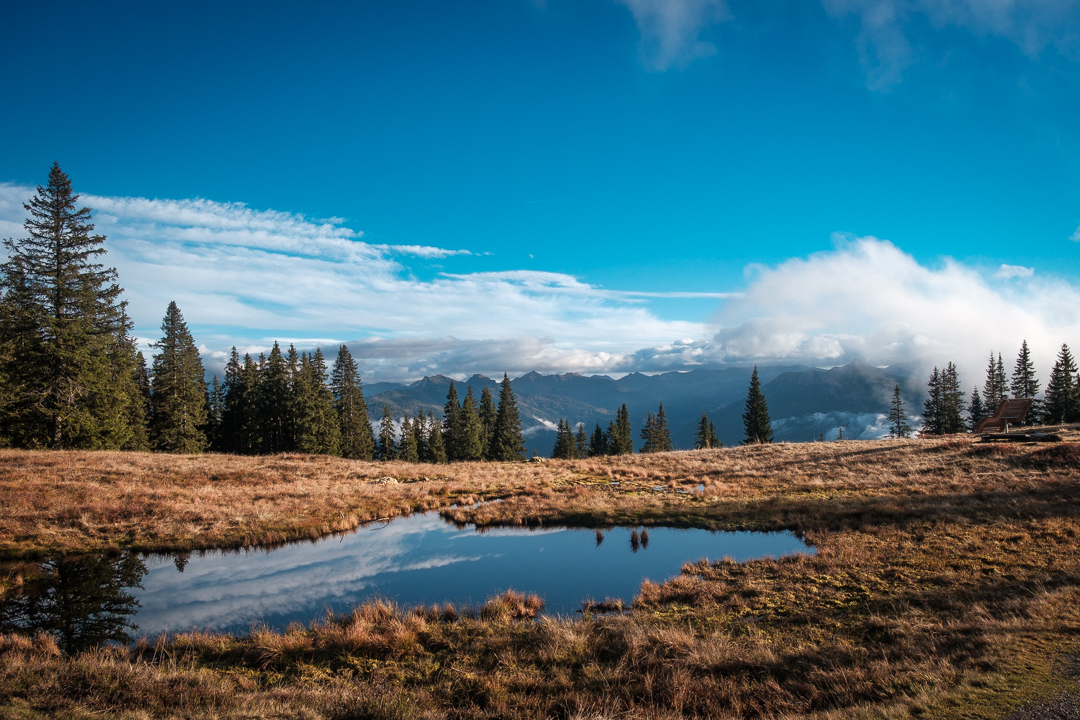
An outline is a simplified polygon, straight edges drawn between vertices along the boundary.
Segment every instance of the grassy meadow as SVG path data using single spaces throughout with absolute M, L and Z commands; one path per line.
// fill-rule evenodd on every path
M 750 530 L 794 529 L 817 547 L 816 555 L 737 563 L 714 557 L 671 569 L 673 580 L 645 584 L 626 612 L 586 612 L 576 619 L 537 618 L 539 599 L 509 593 L 477 608 L 403 608 L 379 601 L 279 633 L 257 628 L 244 637 L 191 632 L 65 656 L 50 637 L 0 636 L 0 717 L 250 718 L 726 718 L 1003 717 L 1026 702 L 1080 692 L 1080 427 L 1061 428 L 1065 443 L 981 444 L 966 438 L 789 444 L 540 463 L 428 465 L 376 464 L 307 456 L 238 457 L 76 452 L 0 451 L 0 554 L 6 561 L 2 591 L 15 592 L 32 577 L 35 557 L 125 548 L 146 551 L 267 545 L 349 531 L 366 522 L 437 508 L 455 522 L 478 525 L 671 526 Z

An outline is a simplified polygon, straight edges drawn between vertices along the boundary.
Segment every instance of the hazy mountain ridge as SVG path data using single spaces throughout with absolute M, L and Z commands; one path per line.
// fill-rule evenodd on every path
M 534 371 L 511 381 L 519 406 L 527 447 L 548 456 L 555 440 L 554 424 L 563 416 L 573 424 L 584 423 L 590 433 L 597 423 L 604 429 L 624 402 L 628 406 L 636 440 L 648 412 L 654 412 L 663 401 L 676 448 L 692 448 L 695 427 L 703 410 L 716 425 L 719 438 L 728 445 L 738 444 L 743 435 L 741 415 L 752 367 L 733 367 L 647 375 L 637 372 L 616 380 L 606 375 L 586 376 L 574 373 L 543 375 Z M 900 384 L 909 415 L 918 415 L 926 390 L 914 363 L 880 368 L 856 359 L 849 364 L 825 370 L 806 366 L 761 366 L 759 370 L 777 441 L 810 441 L 822 434 L 831 439 L 841 425 L 847 438 L 877 437 L 888 431 L 884 419 L 895 384 Z M 373 420 L 380 418 L 383 404 L 388 406 L 395 419 L 421 411 L 441 417 L 451 378 L 436 374 L 410 384 L 374 383 L 368 390 L 369 409 Z M 462 402 L 470 386 L 477 399 L 485 386 L 497 397 L 499 382 L 480 374 L 455 384 Z

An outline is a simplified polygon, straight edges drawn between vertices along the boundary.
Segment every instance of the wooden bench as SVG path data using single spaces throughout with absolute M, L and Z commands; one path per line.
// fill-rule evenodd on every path
M 994 415 L 985 418 L 979 421 L 975 429 L 976 434 L 991 432 L 1009 432 L 1009 426 L 1021 423 L 1025 419 L 1033 404 L 1033 399 L 1006 399 L 1000 403 Z

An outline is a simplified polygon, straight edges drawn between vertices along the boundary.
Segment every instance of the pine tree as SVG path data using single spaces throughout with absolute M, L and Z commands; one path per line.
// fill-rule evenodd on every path
M 127 333 L 130 327 L 115 270 L 94 262 L 105 252 L 103 236 L 95 235 L 89 208 L 76 209 L 79 196 L 74 193 L 69 179 L 54 162 L 46 187 L 40 187 L 25 208 L 29 214 L 24 224 L 28 238 L 3 240 L 8 259 L 0 268 L 0 287 L 4 293 L 0 309 L 0 354 L 5 360 L 3 434 L 13 444 L 28 447 L 121 448 L 131 440 L 131 406 L 138 401 L 132 381 L 134 354 L 129 352 Z
M 975 432 L 978 424 L 980 420 L 987 416 L 982 401 L 980 394 L 977 388 L 973 388 L 968 408 L 968 427 L 971 432 Z
M 489 388 L 485 387 L 481 391 L 480 409 L 479 414 L 482 426 L 483 455 L 484 459 L 490 460 L 495 426 L 497 417 L 497 410 L 491 393 Z
M 695 449 L 708 449 L 722 447 L 716 435 L 715 426 L 712 421 L 709 421 L 704 410 L 695 432 Z
M 132 434 L 127 444 L 122 447 L 126 450 L 139 451 L 150 451 L 149 431 L 152 413 L 150 378 L 144 355 L 141 351 L 135 351 L 135 357 L 133 364 L 133 376 L 135 401 L 130 404 Z M 134 351 L 133 342 L 130 349 Z
M 413 420 L 414 426 L 416 430 L 418 462 L 427 462 L 428 454 L 428 449 L 427 444 L 429 431 L 423 410 L 419 410 L 416 417 Z
M 388 406 L 384 405 L 378 438 L 378 459 L 385 462 L 396 459 L 396 435 L 395 426 Z
M 372 460 L 375 456 L 375 440 L 363 391 L 362 382 L 357 365 L 346 345 L 341 344 L 331 374 L 331 389 L 339 423 L 340 453 L 342 457 L 360 460 Z
M 753 370 L 748 391 L 743 418 L 745 434 L 744 445 L 772 442 L 773 436 L 766 400 L 761 388 L 756 365 Z
M 339 419 L 335 410 L 333 393 L 328 386 L 327 367 L 320 347 L 313 354 L 301 356 L 299 369 L 293 384 L 295 449 L 302 453 L 334 455 L 340 455 L 341 433 Z
M 230 359 L 225 368 L 225 379 L 223 384 L 224 398 L 222 413 L 221 451 L 240 454 L 250 454 L 257 451 L 258 444 L 256 423 L 257 415 L 258 372 L 254 362 L 248 353 L 241 362 L 236 347 L 232 347 Z
M 292 416 L 292 390 L 290 386 L 289 367 L 276 340 L 269 355 L 261 364 L 258 404 L 258 424 L 261 443 L 260 450 L 264 453 L 275 454 L 292 450 L 291 434 Z
M 924 403 L 924 410 L 923 417 L 924 425 L 921 433 L 929 435 L 944 435 L 944 406 L 941 373 L 935 365 L 929 379 L 927 397 Z
M 1025 339 L 1022 344 L 1012 375 L 1010 389 L 1013 397 L 1033 400 L 1032 406 L 1025 420 L 1025 425 L 1033 425 L 1038 423 L 1042 413 L 1042 401 L 1036 398 L 1040 388 L 1040 383 L 1036 377 L 1033 361 L 1030 356 L 1030 352 Z
M 888 417 L 890 425 L 889 437 L 896 438 L 910 438 L 912 427 L 908 424 L 906 414 L 899 384 L 896 384 L 890 405 L 890 411 Z
M 588 434 L 585 430 L 583 423 L 578 423 L 578 431 L 575 436 L 576 456 L 577 459 L 582 459 L 588 456 L 589 450 L 589 439 Z
M 1052 369 L 1045 393 L 1044 410 L 1044 422 L 1048 424 L 1056 424 L 1076 421 L 1078 413 L 1076 380 L 1077 366 L 1067 345 L 1063 344 Z
M 634 450 L 634 444 L 632 434 L 632 429 L 626 404 L 624 403 L 616 414 L 616 419 L 610 423 L 606 436 L 607 455 L 619 455 L 632 454 Z
M 418 463 L 420 458 L 419 449 L 419 434 L 420 430 L 416 424 L 407 416 L 403 419 L 401 436 L 397 451 L 397 459 L 411 463 Z
M 576 442 L 574 438 L 568 421 L 564 418 L 560 417 L 558 424 L 556 439 L 551 457 L 554 459 L 576 459 Z
M 426 462 L 435 463 L 447 463 L 448 461 L 444 443 L 441 423 L 438 422 L 431 411 L 429 411 L 427 424 L 428 430 L 427 441 L 425 445 L 427 451 Z
M 987 373 L 982 396 L 982 406 L 988 409 L 990 413 L 994 413 L 1002 401 L 1008 397 L 1005 372 L 1000 352 L 995 360 L 993 352 L 991 352 L 987 369 Z
M 656 435 L 656 440 L 657 452 L 666 452 L 673 451 L 673 445 L 671 439 L 670 431 L 665 412 L 662 402 L 660 402 L 657 416 Z
M 640 452 L 645 453 L 663 452 L 672 450 L 670 434 L 662 404 L 661 402 L 658 414 L 648 413 L 645 425 L 641 432 L 641 437 L 644 442 Z
M 941 375 L 943 410 L 942 420 L 944 434 L 951 434 L 966 432 L 966 426 L 963 416 L 966 410 L 957 369 L 954 363 L 949 362 Z
M 451 379 L 443 414 L 443 439 L 446 452 L 449 462 L 457 461 L 462 459 L 464 441 L 463 436 L 464 432 L 460 406 L 455 383 Z
M 224 405 L 224 390 L 215 373 L 207 394 L 207 421 L 204 430 L 207 440 L 207 449 L 220 452 L 222 443 L 222 425 Z
M 590 438 L 588 453 L 590 457 L 596 457 L 609 455 L 608 438 L 597 422 L 595 429 Z
M 477 461 L 483 459 L 484 449 L 484 432 L 481 418 L 477 412 L 475 397 L 471 384 L 467 390 L 466 396 L 461 409 L 460 460 Z
M 504 372 L 504 378 L 501 384 L 493 441 L 492 459 L 499 461 L 513 461 L 523 459 L 525 451 L 518 407 L 507 375 Z
M 162 326 L 163 338 L 153 346 L 159 351 L 153 360 L 151 374 L 153 417 L 151 428 L 151 439 L 155 450 L 173 453 L 198 453 L 204 450 L 207 441 L 202 429 L 206 422 L 206 387 L 201 359 L 181 313 L 175 302 L 170 302 Z

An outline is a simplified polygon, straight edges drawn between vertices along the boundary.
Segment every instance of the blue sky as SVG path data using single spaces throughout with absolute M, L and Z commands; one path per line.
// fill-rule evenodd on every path
M 30 4 L 8 6 L 0 32 L 0 87 L 7 111 L 0 114 L 0 236 L 20 235 L 21 201 L 57 159 L 93 209 L 129 297 L 139 336 L 153 340 L 168 300 L 176 298 L 209 359 L 235 345 L 256 351 L 276 337 L 303 344 L 354 342 L 368 378 L 405 379 L 429 373 L 662 370 L 732 362 L 794 360 L 829 366 L 858 355 L 879 363 L 922 357 L 979 362 L 991 348 L 1012 356 L 1024 336 L 1047 362 L 1061 342 L 1080 342 L 1080 2 L 1061 0 L 546 0 L 483 0 L 455 3 L 402 1 L 391 3 Z

